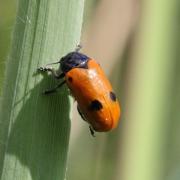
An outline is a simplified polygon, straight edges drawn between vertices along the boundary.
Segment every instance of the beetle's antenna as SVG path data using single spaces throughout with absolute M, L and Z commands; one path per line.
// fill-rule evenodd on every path
M 45 65 L 48 66 L 53 64 L 57 64 L 61 62 L 59 61 L 57 62 L 55 62 L 47 64 Z
M 82 45 L 78 44 L 76 47 L 75 51 L 78 52 L 79 52 L 82 47 Z

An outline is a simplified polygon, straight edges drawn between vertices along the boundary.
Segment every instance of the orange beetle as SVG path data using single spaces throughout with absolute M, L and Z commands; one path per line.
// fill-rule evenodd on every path
M 56 71 L 51 67 L 45 66 L 47 67 L 43 67 L 37 68 L 41 71 L 50 71 L 57 78 L 65 78 L 65 80 L 63 81 L 53 89 L 47 90 L 43 93 L 47 94 L 55 92 L 61 86 L 66 83 L 78 104 L 78 111 L 82 118 L 83 119 L 90 124 L 90 132 L 94 137 L 94 131 L 100 132 L 104 132 L 109 131 L 116 127 L 118 123 L 120 116 L 120 107 L 118 101 L 110 83 L 100 66 L 96 61 L 83 54 L 78 52 L 79 48 L 75 51 L 70 53 L 63 57 L 56 63 L 60 63 L 60 67 L 58 71 Z

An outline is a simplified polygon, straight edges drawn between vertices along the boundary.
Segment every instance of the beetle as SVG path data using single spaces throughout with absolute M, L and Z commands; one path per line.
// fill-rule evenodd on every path
M 77 102 L 77 109 L 83 120 L 85 120 L 89 125 L 90 131 L 92 136 L 94 136 L 94 131 L 99 132 L 106 132 L 111 130 L 117 127 L 120 116 L 120 106 L 115 94 L 109 81 L 106 77 L 105 74 L 99 64 L 93 59 L 84 54 L 80 53 L 79 51 L 81 47 L 79 45 L 75 51 L 69 53 L 63 57 L 57 62 L 48 64 L 44 67 L 37 68 L 40 71 L 47 72 L 51 72 L 54 77 L 58 79 L 65 79 L 55 87 L 51 89 L 45 91 L 44 94 L 48 94 L 58 91 L 56 90 L 66 83 L 69 89 L 70 89 L 71 93 Z M 53 68 L 48 66 L 52 64 L 56 64 L 59 63 L 60 65 L 57 71 Z

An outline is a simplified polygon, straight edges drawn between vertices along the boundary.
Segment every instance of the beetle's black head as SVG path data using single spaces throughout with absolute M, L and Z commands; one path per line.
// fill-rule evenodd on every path
M 72 52 L 61 58 L 60 62 L 60 66 L 63 73 L 66 73 L 72 69 L 77 67 L 82 68 L 86 68 L 87 64 L 87 62 L 89 59 L 90 58 L 85 55 L 81 53 L 74 51 L 76 52 Z

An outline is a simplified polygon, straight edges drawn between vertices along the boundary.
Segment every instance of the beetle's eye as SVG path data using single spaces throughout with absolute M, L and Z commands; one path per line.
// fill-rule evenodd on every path
M 69 56 L 67 59 L 68 62 L 72 62 L 72 58 Z

